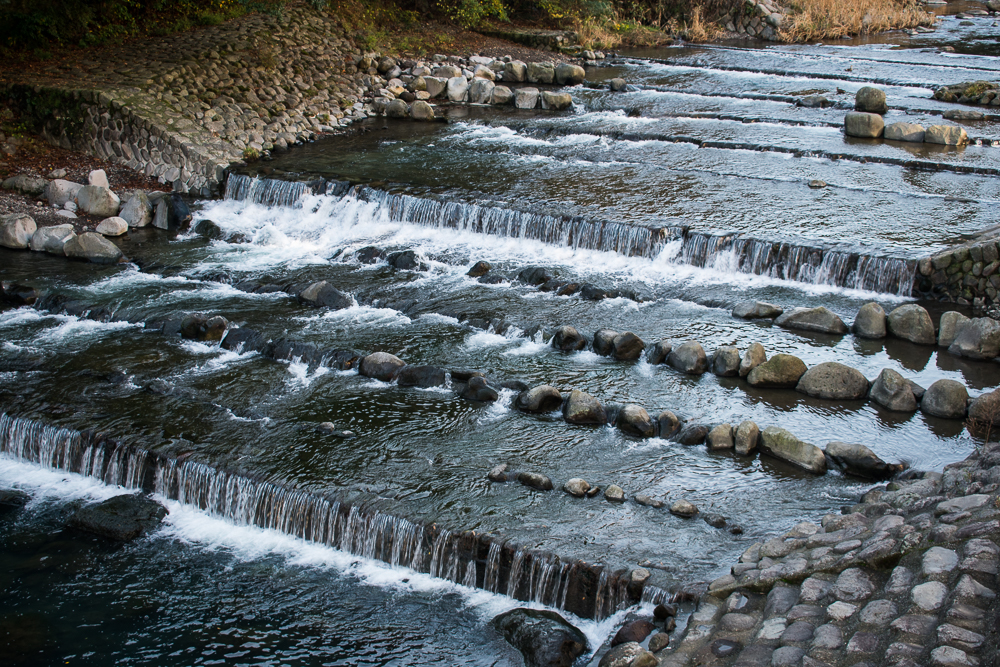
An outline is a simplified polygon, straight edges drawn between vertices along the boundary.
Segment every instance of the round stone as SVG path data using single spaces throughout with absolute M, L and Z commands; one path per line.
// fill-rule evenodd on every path
M 911 597 L 914 604 L 924 611 L 935 611 L 941 607 L 944 602 L 948 592 L 947 587 L 941 582 L 932 581 L 914 587 L 911 593 Z

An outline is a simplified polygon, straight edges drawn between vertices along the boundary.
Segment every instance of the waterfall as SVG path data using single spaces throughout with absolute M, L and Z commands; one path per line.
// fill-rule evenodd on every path
M 427 526 L 356 504 L 347 504 L 315 492 L 262 480 L 190 460 L 180 461 L 106 438 L 92 432 L 60 428 L 0 412 L 0 453 L 48 468 L 89 475 L 107 484 L 159 494 L 233 522 L 273 530 L 360 556 L 415 570 L 464 585 L 556 607 L 586 618 L 603 619 L 634 600 L 627 595 L 628 571 L 611 572 L 607 566 L 564 560 L 546 552 L 519 548 L 482 533 L 449 531 L 436 525 Z

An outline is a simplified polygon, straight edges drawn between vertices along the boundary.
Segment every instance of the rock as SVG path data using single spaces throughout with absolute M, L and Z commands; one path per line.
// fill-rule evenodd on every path
M 108 189 L 111 187 L 106 173 L 102 168 L 97 170 L 92 170 L 88 176 L 88 185 L 102 187 Z
M 476 104 L 489 104 L 492 100 L 492 96 L 495 85 L 492 80 L 488 80 L 484 78 L 476 78 L 470 83 L 469 90 L 469 102 Z
M 911 599 L 915 605 L 924 611 L 935 611 L 941 607 L 949 593 L 946 585 L 940 582 L 932 581 L 917 585 L 911 592 Z
M 807 371 L 806 365 L 798 358 L 792 355 L 784 354 L 776 354 L 769 359 L 752 370 L 747 377 L 748 382 L 755 387 L 784 388 L 791 388 L 796 386 L 800 379 Z
M 634 499 L 637 504 L 658 509 L 664 507 L 664 503 L 661 501 L 645 494 L 639 494 L 634 497 Z
M 936 343 L 935 330 L 929 314 L 926 309 L 916 304 L 904 304 L 890 312 L 887 319 L 889 332 L 893 335 L 918 344 L 932 345 Z
M 82 259 L 99 264 L 117 264 L 124 260 L 123 254 L 119 248 L 100 234 L 89 232 L 84 233 L 67 239 L 63 246 L 63 251 L 67 257 Z
M 527 65 L 523 62 L 516 59 L 504 64 L 504 81 L 523 82 L 527 79 Z
M 586 283 L 581 286 L 579 293 L 581 298 L 585 300 L 598 301 L 605 299 L 609 296 L 607 291 L 592 284 Z
M 435 76 L 424 76 L 425 90 L 431 100 L 439 97 L 446 91 L 448 79 L 446 78 Z
M 564 110 L 572 107 L 572 96 L 568 93 L 564 93 L 545 90 L 541 92 L 541 101 L 543 109 L 554 110 Z
M 621 361 L 634 361 L 639 359 L 645 347 L 644 341 L 631 332 L 625 332 L 614 337 L 612 341 L 612 349 L 611 353 L 614 359 Z
M 159 229 L 168 230 L 169 228 L 169 205 L 165 198 L 161 198 L 157 203 L 154 216 L 152 222 L 153 226 Z
M 0 246 L 12 249 L 27 249 L 36 230 L 36 224 L 33 218 L 25 214 L 12 214 L 0 217 Z
M 963 145 L 968 143 L 968 135 L 964 129 L 956 126 L 938 125 L 927 127 L 924 138 L 924 143 L 943 145 Z
M 539 93 L 538 88 L 519 88 L 514 91 L 515 99 L 515 107 L 519 109 L 533 109 L 538 105 Z
M 694 504 L 685 499 L 680 499 L 671 504 L 669 511 L 676 516 L 684 518 L 690 518 L 698 514 L 699 510 Z
M 516 480 L 523 485 L 536 490 L 545 491 L 549 491 L 554 488 L 551 479 L 543 474 L 531 472 L 519 472 L 516 476 Z
M 717 349 L 714 355 L 712 365 L 712 370 L 715 375 L 722 377 L 732 377 L 738 375 L 741 361 L 738 349 L 734 346 L 725 346 Z
M 563 401 L 561 394 L 556 388 L 549 385 L 540 385 L 521 393 L 516 400 L 516 405 L 519 410 L 531 413 L 547 413 L 552 412 L 561 408 Z
M 314 283 L 299 293 L 298 300 L 302 303 L 316 308 L 325 307 L 336 310 L 348 308 L 353 306 L 353 299 L 348 295 L 335 288 L 326 281 L 319 281 Z
M 869 86 L 864 86 L 857 91 L 855 99 L 855 109 L 860 112 L 865 112 L 877 114 L 885 114 L 888 110 L 885 93 L 881 90 L 877 88 Z
M 819 179 L 813 179 L 808 183 L 808 187 L 812 189 L 822 189 L 827 187 L 828 185 L 826 182 Z
M 979 111 L 963 109 L 951 109 L 943 113 L 943 118 L 950 120 L 963 121 L 976 121 L 985 119 L 985 114 Z
M 384 74 L 390 71 L 397 66 L 397 61 L 390 56 L 383 56 L 378 62 L 377 69 L 379 73 Z
M 772 426 L 765 429 L 760 435 L 760 448 L 765 453 L 783 460 L 814 474 L 822 474 L 826 472 L 826 460 L 822 450 L 814 445 L 801 441 L 788 431 L 782 428 Z
M 563 487 L 564 491 L 575 497 L 585 497 L 591 488 L 590 484 L 580 478 L 572 478 L 565 483 Z
M 725 450 L 734 448 L 733 431 L 732 426 L 727 423 L 715 426 L 709 433 L 706 439 L 708 450 Z
M 476 376 L 469 379 L 460 395 L 462 399 L 483 402 L 493 402 L 499 399 L 499 394 L 497 390 L 489 384 L 485 378 Z
M 89 185 L 81 188 L 76 195 L 76 204 L 83 213 L 103 218 L 115 216 L 119 213 L 120 200 L 111 190 L 105 187 Z
M 519 272 L 517 278 L 520 281 L 532 285 L 539 286 L 553 279 L 552 274 L 546 269 L 542 267 L 527 267 Z
M 550 84 L 554 82 L 555 78 L 555 70 L 551 62 L 534 62 L 527 65 L 527 81 L 531 83 L 539 83 Z
M 409 109 L 405 100 L 401 99 L 393 99 L 386 105 L 384 113 L 386 117 L 400 119 L 409 117 Z
M 825 451 L 826 457 L 847 474 L 868 479 L 884 479 L 902 471 L 903 465 L 890 465 L 877 456 L 873 451 L 864 445 L 843 443 L 838 441 L 827 443 Z
M 614 647 L 627 642 L 635 642 L 640 643 L 656 629 L 653 623 L 646 619 L 637 619 L 622 626 L 614 636 L 610 642 L 610 646 Z
M 44 195 L 49 204 L 61 208 L 68 202 L 75 202 L 78 193 L 83 186 L 80 184 L 60 179 L 56 179 L 47 184 Z
M 490 470 L 487 476 L 490 481 L 501 483 L 508 481 L 508 472 L 509 468 L 508 464 L 499 464 Z
M 492 265 L 488 262 L 484 261 L 477 261 L 469 270 L 466 275 L 473 277 L 479 277 L 484 275 L 492 269 Z
M 824 108 L 832 105 L 832 102 L 824 96 L 820 95 L 809 95 L 799 99 L 796 105 L 807 108 Z
M 412 105 L 410 109 L 410 115 L 414 120 L 425 121 L 433 121 L 435 118 L 435 113 L 433 107 L 425 101 L 421 100 L 417 100 Z
M 445 384 L 446 378 L 444 369 L 439 367 L 427 365 L 421 365 L 415 366 L 407 365 L 402 368 L 396 376 L 397 384 L 402 387 L 414 387 L 427 388 L 441 386 Z
M 952 419 L 965 419 L 968 400 L 968 393 L 964 385 L 957 381 L 949 379 L 940 379 L 933 383 L 926 391 L 920 402 L 921 411 L 936 417 Z
M 18 490 L 0 489 L 0 511 L 25 507 L 30 502 L 31 498 L 27 493 Z
M 44 227 L 37 229 L 31 237 L 30 246 L 31 250 L 38 252 L 46 252 L 57 255 L 65 255 L 64 250 L 64 244 L 71 238 L 76 236 L 72 223 L 48 227 Z
M 757 448 L 759 439 L 759 428 L 755 422 L 747 420 L 743 422 L 737 427 L 734 440 L 734 448 L 737 454 L 744 455 L 752 454 Z
M 669 410 L 664 410 L 659 414 L 657 418 L 658 434 L 660 438 L 668 438 L 676 433 L 680 428 L 680 421 L 676 415 Z
M 468 100 L 468 96 L 470 85 L 464 76 L 456 76 L 448 79 L 446 92 L 448 100 L 454 102 L 464 102 Z
M 876 339 L 885 338 L 887 329 L 886 316 L 884 309 L 878 303 L 870 302 L 861 307 L 858 312 L 853 324 L 852 329 L 855 335 L 867 339 Z
M 796 390 L 812 397 L 838 400 L 854 400 L 861 399 L 867 396 L 869 388 L 868 380 L 860 371 L 836 362 L 824 362 L 809 369 L 803 374 L 796 386 Z
M 607 416 L 604 408 L 600 401 L 587 393 L 574 389 L 570 394 L 563 408 L 563 416 L 566 423 L 585 425 L 602 425 L 607 423 Z
M 610 90 L 613 92 L 622 92 L 626 91 L 627 87 L 626 81 L 622 78 L 612 78 L 609 83 Z
M 606 329 L 600 329 L 595 333 L 593 341 L 593 348 L 595 353 L 604 356 L 611 356 L 613 349 L 613 341 L 615 337 L 619 335 L 617 331 Z
M 96 233 L 108 236 L 119 236 L 125 234 L 128 230 L 128 224 L 122 217 L 110 217 L 99 223 L 95 229 Z
M 0 186 L 2 189 L 17 192 L 24 195 L 35 197 L 42 195 L 46 190 L 48 183 L 46 179 L 23 174 L 19 174 L 5 179 Z
M 557 329 L 552 338 L 552 347 L 559 350 L 566 351 L 576 351 L 585 349 L 586 345 L 586 340 L 574 327 L 566 325 Z
M 498 85 L 493 89 L 491 103 L 494 105 L 507 105 L 511 103 L 514 98 L 514 92 L 507 86 Z
M 869 393 L 869 398 L 889 410 L 911 412 L 915 411 L 917 407 L 917 402 L 910 385 L 899 373 L 891 369 L 883 369 L 873 384 Z
M 566 63 L 561 63 L 555 69 L 555 82 L 561 85 L 577 85 L 583 82 L 586 76 L 586 72 L 584 68 L 577 65 Z
M 949 347 L 955 339 L 959 327 L 970 319 L 964 315 L 955 311 L 949 311 L 942 314 L 939 322 L 938 341 L 938 346 L 943 347 Z
M 426 270 L 426 266 L 414 250 L 410 250 L 391 253 L 385 257 L 387 264 L 398 270 L 402 270 L 417 271 Z
M 193 231 L 198 235 L 208 239 L 217 240 L 223 239 L 225 237 L 225 233 L 219 225 L 213 221 L 205 219 L 200 221 L 194 226 Z
M 884 133 L 884 138 L 887 140 L 919 143 L 923 143 L 925 138 L 925 130 L 923 126 L 915 123 L 897 122 L 885 126 Z
M 847 136 L 863 138 L 877 138 L 883 135 L 884 128 L 884 121 L 880 115 L 872 113 L 867 113 L 854 111 L 850 111 L 845 116 L 845 133 Z
M 496 76 L 492 69 L 482 64 L 480 64 L 475 67 L 473 74 L 474 78 L 478 78 L 492 82 L 495 80 Z
M 650 639 L 649 644 L 649 650 L 654 654 L 664 649 L 669 645 L 670 635 L 664 632 L 655 633 Z
M 637 437 L 644 438 L 651 438 L 656 436 L 657 432 L 657 428 L 647 411 L 639 405 L 630 404 L 625 406 L 619 411 L 616 422 L 616 426 L 624 433 Z
M 394 355 L 383 352 L 375 352 L 362 358 L 359 365 L 359 375 L 366 377 L 373 378 L 385 382 L 389 382 L 396 377 L 399 372 L 405 365 L 403 361 Z
M 969 406 L 968 415 L 969 421 L 985 426 L 1000 426 L 1000 389 L 985 393 L 973 400 Z
M 784 310 L 782 307 L 762 301 L 747 301 L 736 304 L 732 312 L 732 316 L 747 319 L 773 319 L 783 314 Z
M 650 347 L 647 356 L 648 363 L 652 365 L 656 365 L 664 363 L 672 350 L 672 345 L 668 341 L 662 340 Z
M 148 497 L 138 494 L 127 494 L 116 496 L 96 504 L 83 507 L 70 518 L 69 525 L 75 528 L 96 534 L 109 539 L 124 542 L 133 540 L 156 529 L 168 512 L 164 506 Z
M 608 486 L 605 492 L 605 499 L 611 502 L 624 502 L 625 496 L 623 489 L 616 485 L 613 484 Z
M 815 308 L 796 308 L 781 315 L 775 320 L 775 324 L 782 328 L 840 335 L 846 334 L 848 329 L 841 318 L 824 307 L 820 306 Z
M 702 374 L 706 372 L 708 368 L 707 356 L 702 346 L 697 341 L 688 341 L 677 347 L 672 349 L 667 358 L 667 363 L 674 368 L 682 372 L 690 374 Z
M 747 377 L 752 370 L 767 360 L 766 354 L 762 345 L 758 342 L 753 342 L 744 353 L 740 363 L 739 372 L 740 377 Z
M 970 318 L 957 326 L 954 339 L 947 349 L 951 354 L 974 359 L 991 359 L 1000 356 L 1000 322 L 991 318 Z
M 682 445 L 688 446 L 692 446 L 701 444 L 705 441 L 710 430 L 708 426 L 700 424 L 691 424 L 684 427 L 679 431 L 674 440 Z

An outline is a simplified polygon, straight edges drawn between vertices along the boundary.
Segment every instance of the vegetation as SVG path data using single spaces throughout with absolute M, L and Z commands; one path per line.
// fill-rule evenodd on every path
M 876 33 L 894 29 L 910 28 L 923 25 L 932 25 L 934 18 L 926 12 L 917 0 L 785 0 L 785 4 L 791 11 L 782 27 L 781 36 L 788 41 L 801 42 L 819 39 Z

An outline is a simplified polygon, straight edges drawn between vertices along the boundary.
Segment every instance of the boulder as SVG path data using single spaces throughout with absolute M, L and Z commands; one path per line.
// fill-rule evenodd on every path
M 585 80 L 586 72 L 584 68 L 579 66 L 568 63 L 561 63 L 555 69 L 555 82 L 561 85 L 576 85 L 580 84 Z
M 742 422 L 736 429 L 734 441 L 734 449 L 737 454 L 744 455 L 752 454 L 757 448 L 760 434 L 759 428 L 755 422 L 747 420 Z
M 435 113 L 433 108 L 430 104 L 423 100 L 416 100 L 411 106 L 410 111 L 410 115 L 414 120 L 425 121 L 431 121 L 435 120 Z
M 877 114 L 885 114 L 888 110 L 885 93 L 881 90 L 877 88 L 869 86 L 864 86 L 857 91 L 855 99 L 855 107 L 856 111 Z
M 621 361 L 634 361 L 639 359 L 645 347 L 645 342 L 632 332 L 625 332 L 614 337 L 612 341 L 612 349 L 611 353 L 614 359 Z
M 862 338 L 871 339 L 885 338 L 887 329 L 886 318 L 886 314 L 883 308 L 878 304 L 874 302 L 870 302 L 861 307 L 856 316 L 852 328 L 855 335 Z
M 581 498 L 586 496 L 591 487 L 589 483 L 580 478 L 572 478 L 563 485 L 563 490 L 572 496 Z
M 885 126 L 884 133 L 884 138 L 887 140 L 918 143 L 923 143 L 925 138 L 925 130 L 923 126 L 915 123 L 897 122 Z
M 734 448 L 733 429 L 730 423 L 723 423 L 712 428 L 707 437 L 706 442 L 708 450 L 725 450 Z
M 551 62 L 536 62 L 527 64 L 527 81 L 531 83 L 537 83 L 552 84 L 555 79 L 555 69 Z
M 809 369 L 803 374 L 796 386 L 796 390 L 812 397 L 839 400 L 854 400 L 866 398 L 870 386 L 866 377 L 858 370 L 836 362 L 823 362 Z
M 447 86 L 447 97 L 450 102 L 467 102 L 470 84 L 463 76 L 455 76 L 448 79 Z
M 519 271 L 517 278 L 520 281 L 530 285 L 540 286 L 554 278 L 549 270 L 542 267 L 528 267 Z
M 785 354 L 776 354 L 769 359 L 752 370 L 747 377 L 748 382 L 755 387 L 778 388 L 794 388 L 807 370 L 805 363 L 796 356 Z
M 547 413 L 552 412 L 561 408 L 563 401 L 561 394 L 556 388 L 549 385 L 540 385 L 521 393 L 516 400 L 516 405 L 519 410 L 531 413 Z
M 309 286 L 298 294 L 298 300 L 302 303 L 317 308 L 324 307 L 336 310 L 348 308 L 353 306 L 353 300 L 349 295 L 342 292 L 331 285 L 326 281 L 319 281 Z
M 970 318 L 956 311 L 950 311 L 943 313 L 939 321 L 938 342 L 938 346 L 943 347 L 948 347 L 954 342 L 958 329 L 963 323 L 968 322 Z
M 31 237 L 30 246 L 31 250 L 38 252 L 46 252 L 57 255 L 65 255 L 64 248 L 64 244 L 71 238 L 76 236 L 72 223 L 48 227 L 44 227 L 37 229 Z
M 627 87 L 627 83 L 624 79 L 619 77 L 611 79 L 609 83 L 610 90 L 613 92 L 621 92 L 626 91 Z
M 527 65 L 523 62 L 516 59 L 504 64 L 504 74 L 503 78 L 505 81 L 518 82 L 525 82 L 527 75 Z
M 460 397 L 466 400 L 482 402 L 494 402 L 499 399 L 499 392 L 484 377 L 478 376 L 470 378 L 461 392 Z
M 921 400 L 920 405 L 921 411 L 930 415 L 942 418 L 955 419 L 965 419 L 969 398 L 967 390 L 963 384 L 957 381 L 949 379 L 939 379 L 928 387 Z
M 386 106 L 384 112 L 385 116 L 389 118 L 395 118 L 400 119 L 409 117 L 409 109 L 405 100 L 401 99 L 392 99 Z
M 201 220 L 194 226 L 193 231 L 200 236 L 208 239 L 217 240 L 223 239 L 225 237 L 225 233 L 219 225 L 213 221 L 206 219 Z
M 65 180 L 61 179 L 55 179 L 47 184 L 44 195 L 50 205 L 61 208 L 68 202 L 75 202 L 78 193 L 83 185 Z
M 873 401 L 890 410 L 906 412 L 914 412 L 917 407 L 917 402 L 910 384 L 897 372 L 888 368 L 882 370 L 870 389 L 869 398 Z
M 397 61 L 390 56 L 383 56 L 378 62 L 377 67 L 378 73 L 385 74 L 389 72 L 397 66 Z
M 538 105 L 539 95 L 539 89 L 529 87 L 527 88 L 519 88 L 514 91 L 515 101 L 515 107 L 519 109 L 533 109 Z
M 568 423 L 586 425 L 602 425 L 607 423 L 607 415 L 605 409 L 598 399 L 584 392 L 574 389 L 570 394 L 563 407 L 564 420 Z
M 373 378 L 384 382 L 388 382 L 395 378 L 401 369 L 405 366 L 405 362 L 394 355 L 383 352 L 375 352 L 362 358 L 359 367 L 359 373 L 361 376 Z
M 445 384 L 446 380 L 445 370 L 439 367 L 428 365 L 407 365 L 400 370 L 396 377 L 398 386 L 405 387 L 414 387 L 427 388 L 441 386 Z
M 773 426 L 765 429 L 760 435 L 760 447 L 762 452 L 790 463 L 807 471 L 814 474 L 822 474 L 826 472 L 826 461 L 823 451 L 814 445 L 801 441 L 788 431 L 782 428 Z
M 473 77 L 493 82 L 497 76 L 491 68 L 483 64 L 478 64 L 473 71 Z
M 11 214 L 0 217 L 0 246 L 12 249 L 27 249 L 37 228 L 35 221 L 31 216 L 24 214 Z
M 491 624 L 504 639 L 521 653 L 526 667 L 571 667 L 577 659 L 587 651 L 588 646 L 586 636 L 579 630 L 554 611 L 518 608 L 499 615 L 492 620 Z
M 684 518 L 690 518 L 698 514 L 699 510 L 694 504 L 684 499 L 680 499 L 671 504 L 669 511 L 675 515 Z
M 566 325 L 557 329 L 552 338 L 552 347 L 559 350 L 566 351 L 576 351 L 585 349 L 586 345 L 586 340 L 574 327 Z
M 428 94 L 430 99 L 438 98 L 446 91 L 448 79 L 437 76 L 424 76 L 425 90 Z
M 31 496 L 22 491 L 10 489 L 0 489 L 0 512 L 7 510 L 23 508 L 30 502 Z
M 786 329 L 800 330 L 839 335 L 847 334 L 848 329 L 840 317 L 821 305 L 815 308 L 808 308 L 800 307 L 784 313 L 775 320 L 775 324 Z
M 551 479 L 547 476 L 539 473 L 531 472 L 518 472 L 515 478 L 518 482 L 527 487 L 542 491 L 549 491 L 554 488 Z
M 678 432 L 681 423 L 678 417 L 670 410 L 664 410 L 657 416 L 658 437 L 663 438 L 668 438 Z
M 744 353 L 740 363 L 739 372 L 740 377 L 746 377 L 758 366 L 767 360 L 766 354 L 762 345 L 758 342 L 753 342 Z
M 888 330 L 894 336 L 919 344 L 932 345 L 936 343 L 935 330 L 930 316 L 927 310 L 916 304 L 911 303 L 900 306 L 890 312 L 887 318 Z
M 784 309 L 780 306 L 760 301 L 747 301 L 738 303 L 733 309 L 732 316 L 747 319 L 774 319 L 783 314 Z
M 572 96 L 568 93 L 557 92 L 545 90 L 541 92 L 541 105 L 543 109 L 552 110 L 564 110 L 572 107 Z
M 113 497 L 102 502 L 86 506 L 77 511 L 69 520 L 69 526 L 95 534 L 108 539 L 124 542 L 133 540 L 156 529 L 168 513 L 165 507 L 149 497 L 139 494 L 126 494 Z
M 398 270 L 421 271 L 427 268 L 420 258 L 416 251 L 410 250 L 405 251 L 389 253 L 385 258 L 387 264 Z
M 120 236 L 124 234 L 128 231 L 128 223 L 121 217 L 114 216 L 107 218 L 97 225 L 95 232 L 106 236 Z
M 645 494 L 637 494 L 633 497 L 637 504 L 658 509 L 662 508 L 666 505 L 662 501 Z
M 637 642 L 641 643 L 646 637 L 656 629 L 652 622 L 645 618 L 641 618 L 630 622 L 621 627 L 611 640 L 610 645 L 612 647 L 628 642 Z
M 108 189 L 111 187 L 105 170 L 101 169 L 93 170 L 88 174 L 88 185 L 102 187 Z
M 672 349 L 672 344 L 666 340 L 661 340 L 650 347 L 647 353 L 647 360 L 649 364 L 656 365 L 664 363 L 668 357 Z
M 847 136 L 863 138 L 877 138 L 883 135 L 884 127 L 884 120 L 880 114 L 851 111 L 845 115 L 845 133 Z
M 492 100 L 492 96 L 495 85 L 493 81 L 477 77 L 470 83 L 468 92 L 469 96 L 469 102 L 477 104 L 489 104 Z
M 712 367 L 712 371 L 716 376 L 725 377 L 732 377 L 738 375 L 741 361 L 738 349 L 734 346 L 724 346 L 717 349 L 713 357 Z
M 80 211 L 86 214 L 104 218 L 117 216 L 120 206 L 120 199 L 109 188 L 98 186 L 89 185 L 80 188 L 76 196 L 76 203 Z
M 100 234 L 90 232 L 86 232 L 67 239 L 63 246 L 63 251 L 67 257 L 86 260 L 98 264 L 116 264 L 125 260 L 122 251 L 113 243 Z
M 594 334 L 593 345 L 594 352 L 602 356 L 610 356 L 613 351 L 613 340 L 619 335 L 617 331 L 606 329 L 600 329 Z
M 992 359 L 1000 356 L 1000 321 L 985 317 L 969 319 L 957 326 L 953 342 L 949 345 L 948 350 L 951 354 L 974 359 Z
M 623 407 L 619 412 L 616 421 L 616 425 L 622 432 L 636 437 L 645 438 L 655 437 L 657 433 L 657 428 L 652 419 L 646 410 L 639 405 L 630 404 Z
M 514 98 L 514 93 L 508 86 L 498 85 L 493 90 L 491 104 L 501 106 L 510 104 Z
M 1000 426 L 1000 389 L 991 392 L 982 394 L 971 402 L 968 411 L 968 419 L 976 424 L 986 426 Z M 992 431 L 995 437 L 996 431 Z
M 688 341 L 677 347 L 672 349 L 667 358 L 667 363 L 674 368 L 682 372 L 690 374 L 702 374 L 706 372 L 708 368 L 707 356 L 702 346 L 697 341 Z
M 46 190 L 48 183 L 46 179 L 23 174 L 19 174 L 5 179 L 0 186 L 5 190 L 10 190 L 27 196 L 36 197 L 42 195 Z
M 475 263 L 469 270 L 466 275 L 473 277 L 479 277 L 484 275 L 492 269 L 492 265 L 488 262 L 480 260 Z
M 964 129 L 956 126 L 940 125 L 935 125 L 927 128 L 924 138 L 924 142 L 929 144 L 948 145 L 963 145 L 968 143 L 968 135 Z
M 507 482 L 509 478 L 508 472 L 510 467 L 505 462 L 504 464 L 500 464 L 491 469 L 487 476 L 490 481 L 501 483 Z
M 673 439 L 678 443 L 685 446 L 692 446 L 699 445 L 705 442 L 710 430 L 708 426 L 701 424 L 690 424 L 680 429 L 680 430 Z
M 605 499 L 611 502 L 616 502 L 620 503 L 625 501 L 625 494 L 623 490 L 619 485 L 611 484 L 606 489 L 604 495 L 605 495 Z
M 904 467 L 900 464 L 890 465 L 877 456 L 873 451 L 864 445 L 843 443 L 838 441 L 827 443 L 825 451 L 826 458 L 846 474 L 867 479 L 882 479 L 890 477 L 902 471 Z

